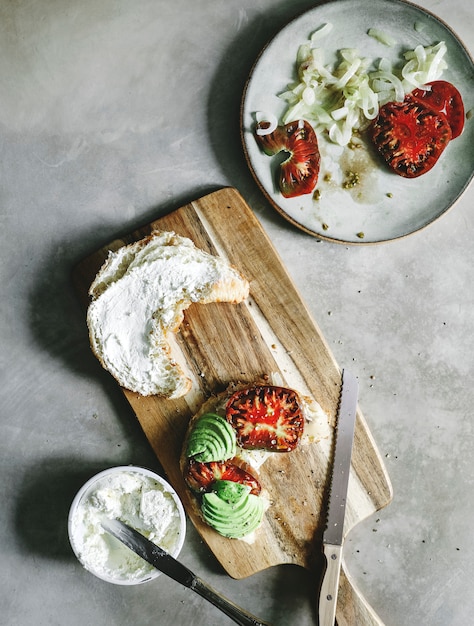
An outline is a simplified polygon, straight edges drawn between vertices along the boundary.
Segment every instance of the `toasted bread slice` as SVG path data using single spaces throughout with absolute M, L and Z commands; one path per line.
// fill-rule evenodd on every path
M 239 303 L 249 295 L 249 283 L 244 276 L 224 260 L 198 249 L 190 239 L 166 231 L 154 231 L 150 236 L 111 253 L 88 290 L 92 300 L 88 308 L 87 321 L 92 350 L 101 363 L 123 387 L 145 396 L 156 395 L 175 399 L 187 393 L 192 383 L 183 366 L 179 365 L 173 334 L 177 332 L 182 321 L 184 310 L 193 303 L 205 304 L 215 302 Z
M 180 454 L 180 470 L 192 494 L 190 505 L 194 514 L 206 521 L 202 514 L 202 497 L 204 493 L 214 490 L 212 479 L 242 482 L 254 490 L 254 478 L 259 488 L 257 495 L 263 499 L 265 511 L 271 506 L 265 484 L 261 482 L 260 471 L 265 461 L 273 455 L 278 456 L 286 452 L 276 452 L 265 449 L 245 449 L 238 446 L 231 453 L 225 437 L 221 438 L 222 446 L 216 445 L 215 427 L 212 423 L 213 417 L 217 416 L 226 419 L 228 403 L 235 393 L 252 389 L 261 386 L 277 385 L 275 389 L 282 389 L 278 384 L 280 377 L 277 373 L 255 381 L 251 384 L 237 382 L 231 383 L 225 391 L 210 396 L 190 419 Z M 302 395 L 286 387 L 286 391 L 297 395 L 304 419 L 304 432 L 300 441 L 301 445 L 315 444 L 329 436 L 329 418 L 316 400 L 306 395 Z M 209 425 L 211 443 L 206 447 L 206 440 L 201 433 L 195 434 L 199 428 L 198 423 L 202 417 Z M 206 463 L 200 455 L 202 449 L 207 449 L 214 457 Z M 217 473 L 225 471 L 233 476 L 219 478 L 213 471 L 213 464 Z M 248 535 L 239 537 L 250 542 L 255 539 L 253 531 Z M 218 459 L 217 455 L 225 449 L 225 455 Z M 241 470 L 247 473 L 247 476 L 237 475 Z M 207 425 L 202 425 L 200 429 L 207 428 Z

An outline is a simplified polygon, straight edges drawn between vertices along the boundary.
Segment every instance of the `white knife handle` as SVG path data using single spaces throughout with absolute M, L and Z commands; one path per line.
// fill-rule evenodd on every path
M 319 626 L 334 626 L 335 620 L 337 601 L 342 555 L 342 546 L 337 545 L 323 544 L 323 552 L 326 558 L 326 568 L 322 582 L 320 593 L 319 606 Z

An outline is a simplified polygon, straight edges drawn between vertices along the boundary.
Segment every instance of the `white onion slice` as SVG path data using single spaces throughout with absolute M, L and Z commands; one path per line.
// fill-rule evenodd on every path
M 297 53 L 298 80 L 288 86 L 280 96 L 288 105 L 281 118 L 284 124 L 306 118 L 318 131 L 327 131 L 330 141 L 340 145 L 348 145 L 354 132 L 367 126 L 367 122 L 376 118 L 382 105 L 390 101 L 403 101 L 407 93 L 439 78 L 447 66 L 444 57 L 447 48 L 444 42 L 424 47 L 420 45 L 404 54 L 404 64 L 401 70 L 387 58 L 381 58 L 375 66 L 375 59 L 363 58 L 356 48 L 339 49 L 339 61 L 332 65 L 325 62 L 325 48 L 317 47 L 316 42 L 332 30 L 332 24 L 324 24 L 310 36 L 309 40 L 299 46 Z M 367 33 L 387 45 L 394 45 L 396 41 L 384 32 L 370 28 Z M 273 124 L 267 129 L 260 129 L 259 135 L 274 131 Z M 269 121 L 267 114 L 264 120 Z
M 353 61 L 350 66 L 342 77 L 335 84 L 336 88 L 341 88 L 347 85 L 350 80 L 355 74 L 361 65 L 362 60 L 359 58 Z
M 338 109 L 332 111 L 331 116 L 332 114 L 332 118 L 336 121 L 339 121 L 347 117 L 349 110 L 347 106 L 345 106 Z
M 369 28 L 367 34 L 386 46 L 392 47 L 396 44 L 396 40 L 394 38 L 383 31 L 375 28 Z
M 326 36 L 333 28 L 333 24 L 331 23 L 328 23 L 324 24 L 311 34 L 310 41 L 313 43 L 318 40 Z
M 260 136 L 264 136 L 272 133 L 276 129 L 278 125 L 278 121 L 277 117 L 273 114 L 269 114 L 259 111 L 256 114 L 256 120 L 259 124 L 263 122 L 268 122 L 269 126 L 267 128 L 263 128 L 259 126 L 256 130 L 256 134 Z

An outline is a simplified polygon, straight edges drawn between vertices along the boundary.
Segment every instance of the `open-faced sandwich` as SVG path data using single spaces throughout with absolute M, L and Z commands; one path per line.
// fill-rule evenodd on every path
M 265 512 L 270 504 L 265 495 L 265 488 L 260 482 L 258 470 L 270 454 L 290 453 L 299 446 L 327 435 L 328 419 L 317 402 L 289 388 L 261 381 L 252 385 L 232 385 L 224 392 L 208 399 L 190 421 L 180 457 L 180 465 L 183 476 L 192 493 L 195 510 L 208 525 L 223 536 L 236 539 L 247 538 L 260 526 Z

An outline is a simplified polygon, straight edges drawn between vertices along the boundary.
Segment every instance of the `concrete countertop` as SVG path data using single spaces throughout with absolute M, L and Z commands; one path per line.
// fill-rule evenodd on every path
M 466 626 L 474 614 L 474 507 L 472 468 L 474 386 L 473 285 L 474 187 L 470 187 L 453 209 L 425 230 L 389 245 L 349 246 L 323 242 L 298 230 L 277 215 L 260 192 L 245 163 L 238 135 L 239 104 L 245 80 L 261 48 L 289 19 L 315 5 L 307 0 L 146 0 L 20 1 L 0 5 L 1 328 L 0 549 L 0 622 L 5 625 L 130 626 L 185 624 L 215 626 L 231 622 L 191 592 L 163 576 L 148 585 L 126 588 L 105 584 L 81 568 L 69 546 L 66 528 L 68 508 L 78 487 L 96 472 L 113 465 L 136 464 L 161 469 L 118 386 L 99 366 L 90 351 L 83 314 L 71 286 L 70 271 L 77 261 L 113 238 L 221 186 L 235 186 L 254 210 L 282 258 L 339 363 L 350 367 L 360 380 L 360 405 L 391 477 L 395 496 L 390 505 L 352 530 L 344 547 L 348 568 L 358 587 L 386 625 Z M 298 567 L 277 567 L 241 581 L 230 580 L 189 523 L 181 560 L 221 592 L 275 625 L 314 625 L 317 582 Z M 472 53 L 474 49 L 473 12 L 470 0 L 421 0 L 419 4 L 447 22 Z

